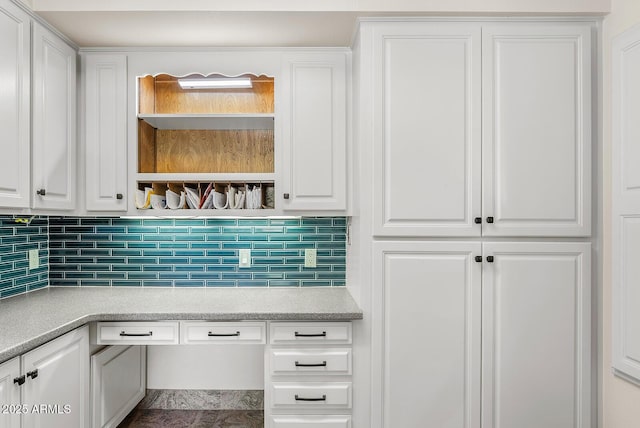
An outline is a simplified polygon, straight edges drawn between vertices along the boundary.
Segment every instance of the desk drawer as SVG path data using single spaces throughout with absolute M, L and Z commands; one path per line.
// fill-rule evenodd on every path
M 181 343 L 186 344 L 266 344 L 266 329 L 265 322 L 213 322 L 181 321 L 180 331 Z
M 285 408 L 292 409 L 351 409 L 351 392 L 352 386 L 351 382 L 329 382 L 325 383 L 313 382 L 285 383 L 275 382 L 272 385 L 272 407 L 275 409 Z
M 270 349 L 270 369 L 272 375 L 351 375 L 352 369 L 352 352 L 350 348 L 321 349 L 285 349 Z
M 147 345 L 168 344 L 179 344 L 179 330 L 177 321 L 163 321 L 159 322 L 97 322 L 96 343 L 108 345 L 121 344 Z
M 295 344 L 316 344 L 320 343 L 331 344 L 351 344 L 352 340 L 352 330 L 350 322 L 297 322 L 293 323 L 283 322 L 274 322 L 270 324 L 270 343 L 278 345 Z
M 275 415 L 271 417 L 272 422 L 271 427 L 274 428 L 351 428 L 351 416 L 347 415 L 325 416 L 299 415 L 301 416 L 285 416 Z

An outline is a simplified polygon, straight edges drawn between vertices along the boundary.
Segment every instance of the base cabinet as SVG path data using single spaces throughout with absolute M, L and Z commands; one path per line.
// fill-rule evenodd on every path
M 590 375 L 591 371 L 590 348 L 590 243 L 534 242 L 388 242 L 375 242 L 374 320 L 378 320 L 374 330 L 381 333 L 373 339 L 372 372 L 380 374 L 373 379 L 373 428 L 434 426 L 452 428 L 496 428 L 503 427 L 536 428 L 590 428 Z
M 92 428 L 107 428 L 116 427 L 127 415 L 144 397 L 146 393 L 146 346 L 132 345 L 134 346 L 108 346 L 91 357 L 91 382 Z
M 4 363 L 0 364 L 0 428 L 18 428 L 20 425 L 20 413 L 15 410 L 16 406 L 20 406 L 20 386 L 18 385 L 20 374 L 20 359 L 17 357 Z
M 351 416 L 315 416 L 307 415 L 305 416 L 272 416 L 271 421 L 271 426 L 274 428 L 351 428 Z

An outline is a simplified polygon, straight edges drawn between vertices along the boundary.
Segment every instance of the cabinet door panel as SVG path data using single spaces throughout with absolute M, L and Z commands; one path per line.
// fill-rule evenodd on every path
M 640 120 L 640 59 L 640 28 L 636 26 L 623 33 L 615 39 L 613 47 L 613 112 L 612 195 L 612 282 L 613 288 L 612 327 L 612 365 L 617 374 L 640 384 L 640 318 L 638 308 L 640 304 L 639 259 L 640 261 L 640 167 Z
M 375 235 L 468 236 L 480 235 L 480 226 L 474 223 L 474 216 L 480 216 L 480 27 L 475 24 L 431 24 L 376 26 L 374 32 L 374 181 L 374 231 Z
M 382 332 L 382 336 L 373 338 L 373 371 L 382 375 L 372 380 L 374 420 L 384 421 L 375 428 L 412 427 L 475 428 L 480 427 L 480 343 L 481 263 L 474 262 L 474 256 L 480 256 L 481 243 L 419 243 L 381 242 L 374 245 L 375 260 L 374 319 L 378 325 L 374 330 Z
M 0 140 L 0 152 L 5 160 L 0 171 L 0 206 L 25 208 L 29 207 L 30 163 L 30 49 L 31 40 L 30 27 L 30 18 L 22 10 L 7 2 L 0 5 L 0 70 L 2 81 L 0 88 L 0 128 L 3 134 Z
M 32 158 L 34 195 L 33 208 L 58 209 L 71 209 L 75 208 L 76 134 L 76 52 L 52 33 L 36 24 L 34 28 L 33 99 L 33 154 Z M 46 194 L 35 194 L 37 190 L 44 190 Z
M 347 134 L 346 121 L 347 115 L 346 58 L 345 54 L 321 55 L 308 55 L 286 58 L 283 79 L 287 85 L 283 113 L 285 118 L 283 146 L 284 173 L 282 192 L 290 195 L 282 200 L 284 210 L 347 210 Z
M 494 263 L 483 263 L 483 349 L 482 362 L 483 402 L 482 419 L 484 428 L 518 427 L 523 428 L 590 428 L 591 397 L 590 390 L 591 365 L 590 360 L 590 271 L 590 243 L 488 243 L 483 245 L 483 255 L 494 257 Z
M 13 382 L 20 374 L 20 359 L 17 357 L 4 363 L 0 364 L 0 405 L 18 406 L 21 404 L 20 397 L 20 386 Z M 20 413 L 16 411 L 11 411 L 11 407 L 8 409 L 0 408 L 0 428 L 20 428 Z
M 88 327 L 84 326 L 27 353 L 22 358 L 23 370 L 27 373 L 37 369 L 37 378 L 28 378 L 23 387 L 23 403 L 31 407 L 35 405 L 39 407 L 43 405 L 50 406 L 43 412 L 31 412 L 23 416 L 23 428 L 45 427 L 50 428 L 84 428 L 90 425 L 89 362 Z
M 126 135 L 126 55 L 87 55 L 84 59 L 84 72 L 86 88 L 86 171 L 86 202 L 87 210 L 106 211 L 126 211 L 127 207 L 126 184 L 127 180 Z
M 584 25 L 534 24 L 520 23 L 516 26 L 511 24 L 483 25 L 483 216 L 494 218 L 494 223 L 484 223 L 483 234 L 493 236 L 586 236 L 590 234 L 591 194 L 591 89 L 590 28 Z

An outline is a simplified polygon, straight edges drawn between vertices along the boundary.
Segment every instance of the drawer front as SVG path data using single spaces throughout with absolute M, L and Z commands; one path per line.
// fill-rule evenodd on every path
M 190 344 L 266 344 L 266 324 L 263 322 L 197 322 L 185 321 L 181 322 L 180 331 L 181 343 Z
M 328 416 L 317 416 L 306 415 L 302 416 L 271 416 L 271 427 L 274 428 L 351 428 L 351 416 L 346 415 Z
M 179 344 L 179 334 L 178 321 L 173 322 L 101 322 L 97 323 L 97 344 L 133 344 L 137 345 L 158 344 Z
M 274 382 L 272 385 L 272 407 L 275 409 L 285 408 L 294 409 L 351 409 L 351 392 L 352 386 L 351 382 L 334 382 L 320 383 L 314 382 L 302 383 L 286 383 Z
M 351 375 L 352 371 L 352 350 L 349 348 L 339 348 L 335 349 L 270 349 L 270 369 L 272 375 L 299 375 L 303 374 L 316 375 Z
M 304 344 L 314 344 L 318 343 L 335 344 L 351 344 L 352 340 L 352 330 L 350 322 L 324 322 L 320 323 L 312 322 L 307 323 L 270 323 L 270 344 L 293 344 L 297 343 Z

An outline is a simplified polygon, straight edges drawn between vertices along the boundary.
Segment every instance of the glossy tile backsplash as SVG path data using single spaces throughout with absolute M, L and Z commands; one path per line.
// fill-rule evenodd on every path
M 346 217 L 322 218 L 268 219 L 145 219 L 49 217 L 50 286 L 144 286 L 167 287 L 266 287 L 345 286 Z M 304 268 L 304 251 L 314 247 L 317 251 L 317 268 Z M 238 268 L 238 249 L 251 249 L 251 268 Z
M 29 224 L 17 223 L 12 216 L 0 216 L 0 298 L 3 298 L 20 294 L 47 286 L 49 270 L 48 263 L 49 254 L 48 247 L 48 217 L 34 217 Z M 29 269 L 29 250 L 39 250 L 39 268 Z M 31 217 L 25 215 L 25 220 Z

